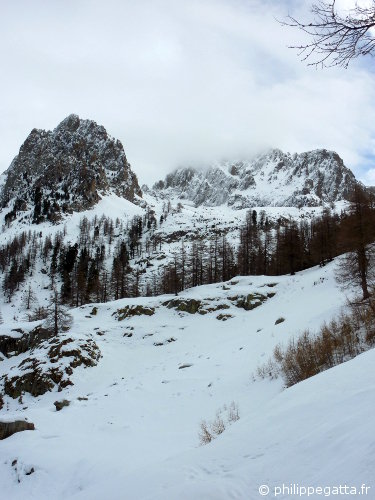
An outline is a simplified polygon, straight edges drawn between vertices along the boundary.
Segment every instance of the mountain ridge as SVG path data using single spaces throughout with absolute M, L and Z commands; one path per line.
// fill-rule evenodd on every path
M 280 149 L 273 149 L 248 160 L 219 162 L 202 169 L 190 167 L 182 167 L 167 175 L 165 179 L 155 183 L 149 193 L 156 196 L 181 198 L 193 202 L 195 206 L 218 206 L 224 204 L 236 209 L 271 206 L 318 206 L 343 200 L 349 200 L 355 186 L 360 183 L 336 152 L 319 149 L 298 154 L 283 153 Z
M 105 128 L 92 120 L 83 119 L 72 113 L 51 131 L 33 129 L 22 145 L 19 152 L 7 170 L 0 177 L 0 206 L 10 208 L 6 223 L 16 219 L 20 212 L 32 211 L 26 217 L 37 223 L 47 221 L 56 222 L 65 213 L 80 212 L 95 206 L 103 195 L 113 193 L 133 203 L 139 204 L 143 189 L 149 201 L 160 199 L 189 202 L 197 207 L 202 206 L 212 207 L 225 206 L 235 210 L 257 207 L 317 207 L 349 200 L 356 185 L 362 185 L 336 152 L 320 149 L 297 154 L 284 153 L 279 149 L 272 149 L 249 159 L 217 162 L 202 168 L 189 166 L 178 168 L 156 183 L 151 189 L 146 186 L 139 187 L 137 176 L 131 168 L 121 142 L 109 136 Z

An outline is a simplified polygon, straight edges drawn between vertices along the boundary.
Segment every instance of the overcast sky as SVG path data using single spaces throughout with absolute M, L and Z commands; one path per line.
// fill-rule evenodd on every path
M 299 61 L 296 52 L 286 47 L 302 40 L 300 32 L 280 26 L 274 18 L 283 19 L 289 13 L 307 19 L 310 1 L 294 0 L 28 0 L 0 0 L 0 55 L 1 59 L 0 98 L 0 171 L 5 170 L 32 128 L 52 129 L 68 114 L 75 113 L 104 125 L 109 133 L 122 141 L 128 158 L 141 183 L 150 183 L 161 178 L 176 166 L 193 162 L 207 162 L 222 158 L 238 158 L 251 155 L 267 147 L 277 147 L 290 152 L 324 148 L 335 149 L 361 180 L 375 184 L 375 75 L 373 60 L 362 60 L 350 66 L 348 70 L 336 69 L 317 70 Z

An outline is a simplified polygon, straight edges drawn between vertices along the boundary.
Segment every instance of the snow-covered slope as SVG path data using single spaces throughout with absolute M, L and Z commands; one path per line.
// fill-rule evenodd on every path
M 272 488 L 293 483 L 305 486 L 333 487 L 341 484 L 373 486 L 374 456 L 373 417 L 375 406 L 373 370 L 375 351 L 370 352 L 284 391 L 281 381 L 254 381 L 252 375 L 258 366 L 266 360 L 277 343 L 286 341 L 306 328 L 314 329 L 340 311 L 347 299 L 334 282 L 334 263 L 322 268 L 314 268 L 291 277 L 240 277 L 223 284 L 208 285 L 185 291 L 177 299 L 173 296 L 129 299 L 98 305 L 94 315 L 92 304 L 73 310 L 74 323 L 70 336 L 95 340 L 103 356 L 95 367 L 77 368 L 72 376 L 73 385 L 60 392 L 55 390 L 36 399 L 24 396 L 22 406 L 8 397 L 2 415 L 8 419 L 26 417 L 35 424 L 36 430 L 16 434 L 1 443 L 0 479 L 2 496 L 8 499 L 95 499 L 166 500 L 199 498 L 203 500 L 256 499 L 261 484 Z M 208 445 L 199 447 L 198 432 L 201 419 L 213 420 L 217 410 L 235 400 L 241 417 Z M 155 311 L 151 316 L 142 314 L 119 320 L 135 304 Z M 71 401 L 70 406 L 57 413 L 52 403 L 65 398 Z M 260 304 L 249 311 L 239 306 L 243 297 Z M 3 374 L 18 362 L 13 356 L 0 365 Z M 279 317 L 285 318 L 285 322 L 274 324 Z M 292 498 L 284 492 L 279 498 Z
M 201 205 L 216 206 L 226 204 L 234 208 L 277 206 L 292 206 L 296 207 L 311 206 L 316 206 L 348 199 L 357 182 L 352 172 L 347 168 L 337 153 L 325 150 L 317 150 L 293 155 L 274 149 L 251 160 L 233 162 L 227 161 L 197 170 L 193 168 L 181 168 L 168 175 L 165 180 L 155 184 L 151 193 L 157 196 L 166 197 L 172 197 L 190 200 L 197 206 Z

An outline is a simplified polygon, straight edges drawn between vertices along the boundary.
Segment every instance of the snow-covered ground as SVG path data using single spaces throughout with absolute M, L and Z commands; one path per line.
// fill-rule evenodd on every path
M 308 328 L 313 330 L 339 312 L 347 298 L 334 282 L 334 263 L 324 268 L 314 268 L 293 276 L 236 278 L 225 284 L 208 285 L 185 291 L 179 298 L 200 300 L 204 309 L 217 309 L 206 314 L 190 314 L 163 305 L 171 296 L 129 299 L 97 305 L 97 315 L 92 315 L 93 304 L 74 310 L 73 336 L 94 338 L 103 356 L 96 367 L 76 369 L 72 377 L 75 385 L 60 392 L 54 391 L 38 398 L 24 397 L 22 406 L 8 398 L 1 414 L 2 419 L 26 418 L 35 424 L 36 430 L 16 434 L 0 443 L 0 470 L 1 498 L 14 500 L 37 499 L 124 500 L 166 500 L 183 499 L 216 500 L 261 498 L 258 490 L 261 485 L 270 487 L 269 498 L 294 498 L 285 488 L 290 486 L 332 488 L 342 485 L 370 487 L 366 498 L 375 498 L 375 442 L 373 428 L 375 405 L 374 350 L 288 389 L 284 389 L 281 380 L 254 380 L 255 369 L 269 358 L 275 345 Z M 233 401 L 238 405 L 240 418 L 209 444 L 200 446 L 198 436 L 200 421 L 214 421 L 217 410 Z M 118 321 L 115 312 L 126 305 L 140 305 L 156 308 L 152 316 L 141 315 Z M 260 293 L 266 298 L 261 306 L 249 311 L 235 306 L 237 297 Z M 53 401 L 69 399 L 71 405 L 56 413 Z M 310 490 L 310 498 L 328 497 Z M 231 315 L 225 322 L 216 318 L 221 314 Z M 284 323 L 274 324 L 279 317 L 285 318 Z

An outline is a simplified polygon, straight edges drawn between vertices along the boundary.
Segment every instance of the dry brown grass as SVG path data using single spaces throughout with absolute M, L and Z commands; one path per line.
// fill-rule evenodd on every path
M 318 333 L 314 334 L 308 330 L 304 331 L 299 338 L 290 340 L 286 347 L 280 345 L 276 346 L 272 358 L 265 364 L 258 368 L 257 375 L 262 378 L 277 378 L 280 374 L 288 387 L 348 360 L 367 350 L 375 345 L 375 300 L 371 298 L 365 302 L 355 302 L 350 305 L 350 313 L 341 315 L 327 324 L 323 324 Z
M 217 411 L 216 416 L 214 420 L 210 422 L 203 420 L 200 425 L 199 440 L 201 445 L 205 445 L 209 443 L 218 436 L 224 432 L 228 425 L 240 419 L 238 406 L 233 400 L 229 407 L 225 405 Z

